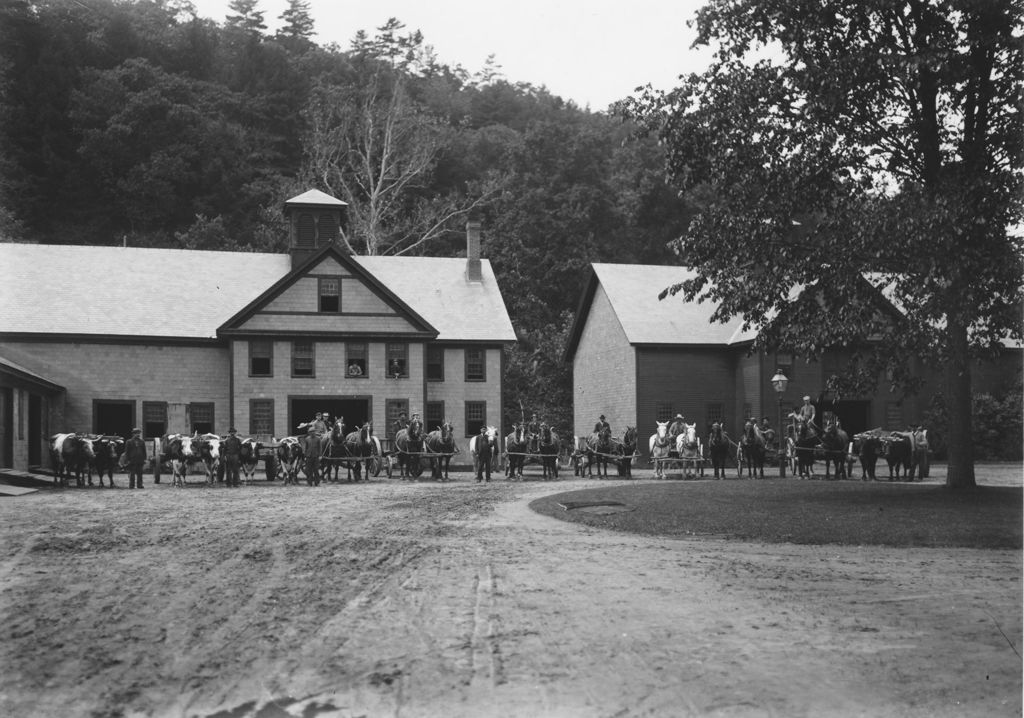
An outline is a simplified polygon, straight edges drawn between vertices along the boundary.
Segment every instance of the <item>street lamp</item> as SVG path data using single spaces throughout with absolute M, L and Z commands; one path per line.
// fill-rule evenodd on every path
M 786 464 L 787 458 L 785 449 L 782 448 L 789 445 L 783 431 L 782 414 L 782 396 L 786 389 L 789 381 L 780 368 L 775 375 L 771 378 L 771 383 L 773 388 L 777 394 L 778 404 L 778 417 L 779 421 L 778 426 L 778 446 L 781 451 L 776 453 L 779 458 L 779 464 L 780 478 L 786 478 Z

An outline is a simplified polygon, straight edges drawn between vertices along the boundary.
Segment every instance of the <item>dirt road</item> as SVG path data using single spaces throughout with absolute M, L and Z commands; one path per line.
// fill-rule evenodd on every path
M 450 484 L 388 482 L 311 488 L 262 485 L 238 490 L 149 486 L 144 491 L 106 490 L 51 492 L 0 501 L 0 532 L 6 552 L 0 566 L 0 665 L 3 669 L 0 713 L 6 716 L 344 716 L 1019 716 L 1021 712 L 1021 552 L 1009 551 L 766 546 L 719 540 L 663 540 L 610 533 L 536 515 L 526 505 L 540 495 L 595 485 L 585 481 L 476 484 L 463 474 Z

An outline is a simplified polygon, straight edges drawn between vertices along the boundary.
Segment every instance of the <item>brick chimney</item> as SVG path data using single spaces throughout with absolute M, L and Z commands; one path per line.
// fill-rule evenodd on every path
M 478 216 L 474 215 L 470 215 L 466 225 L 467 247 L 467 258 L 466 275 L 467 281 L 479 282 L 482 281 L 481 255 L 481 222 Z

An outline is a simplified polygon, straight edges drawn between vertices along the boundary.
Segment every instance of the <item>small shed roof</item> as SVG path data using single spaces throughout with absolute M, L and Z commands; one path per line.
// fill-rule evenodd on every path
M 0 244 L 0 267 L 4 267 L 4 281 L 0 281 L 0 333 L 126 336 L 195 340 L 217 338 L 217 329 L 291 271 L 291 257 L 285 254 L 64 245 Z M 438 330 L 438 340 L 514 342 L 515 334 L 489 261 L 482 260 L 483 281 L 466 282 L 464 258 L 386 257 L 353 257 L 370 273 Z

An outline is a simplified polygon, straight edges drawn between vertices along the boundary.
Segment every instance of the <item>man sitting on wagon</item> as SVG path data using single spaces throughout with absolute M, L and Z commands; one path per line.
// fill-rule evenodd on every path
M 760 428 L 765 440 L 767 446 L 774 446 L 775 440 L 775 431 L 771 427 L 769 417 L 765 416 L 762 419 Z
M 527 438 L 529 442 L 529 449 L 530 453 L 537 453 L 539 450 L 540 422 L 536 413 L 533 413 L 530 420 L 526 425 Z
M 685 420 L 682 414 L 677 413 L 674 419 L 668 427 L 668 435 L 673 442 L 674 442 L 677 436 L 685 432 L 685 428 L 684 426 Z

